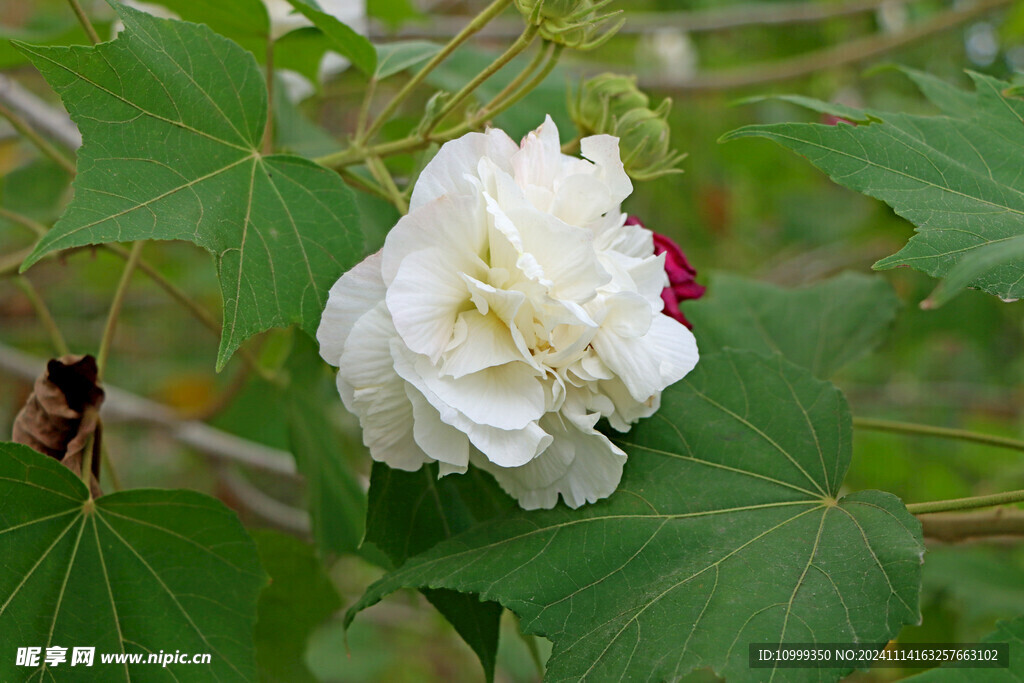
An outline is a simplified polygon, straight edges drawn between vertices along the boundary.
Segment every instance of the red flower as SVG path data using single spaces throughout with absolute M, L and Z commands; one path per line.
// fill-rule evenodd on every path
M 664 289 L 661 295 L 664 302 L 663 312 L 692 330 L 692 326 L 680 309 L 681 302 L 701 298 L 706 288 L 695 281 L 696 270 L 692 267 L 682 250 L 673 240 L 661 234 L 653 232 L 655 255 L 665 253 L 665 268 L 669 281 L 669 286 Z M 637 217 L 630 215 L 626 221 L 626 225 L 638 225 L 645 227 Z

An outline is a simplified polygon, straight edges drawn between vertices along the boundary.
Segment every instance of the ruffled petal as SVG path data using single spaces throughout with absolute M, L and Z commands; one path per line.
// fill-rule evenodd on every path
M 491 129 L 484 133 L 470 133 L 445 144 L 424 168 L 417 181 L 410 202 L 410 213 L 443 195 L 471 195 L 476 193 L 476 187 L 466 176 L 475 176 L 479 159 L 486 157 L 507 168 L 509 159 L 520 149 L 515 142 L 499 129 Z
M 460 313 L 456 322 L 456 337 L 462 339 L 459 344 L 444 353 L 441 365 L 441 373 L 456 379 L 488 368 L 516 361 L 527 361 L 531 358 L 517 347 L 509 328 L 496 314 L 482 315 L 477 309 Z
M 524 509 L 546 509 L 554 507 L 560 495 L 568 506 L 575 509 L 586 503 L 590 503 L 612 495 L 620 480 L 627 455 L 597 431 L 585 432 L 555 416 L 545 416 L 544 427 L 554 438 L 552 445 L 533 461 L 519 468 L 501 468 L 485 462 L 478 462 L 479 466 L 492 474 L 503 489 L 517 500 Z M 542 482 L 561 469 L 567 460 L 569 464 L 562 474 L 546 485 Z
M 331 365 L 338 366 L 348 337 L 358 319 L 383 300 L 385 296 L 385 288 L 381 275 L 381 252 L 377 252 L 362 261 L 344 274 L 330 289 L 327 303 L 318 328 L 316 337 L 319 344 L 321 357 Z
M 384 284 L 390 287 L 403 261 L 409 256 L 431 248 L 440 249 L 445 255 L 445 262 L 451 264 L 454 269 L 463 264 L 483 264 L 482 255 L 486 253 L 488 223 L 482 201 L 476 197 L 459 197 L 443 196 L 401 218 L 393 229 L 388 233 L 382 253 L 381 271 Z
M 636 401 L 645 402 L 653 395 L 680 379 L 693 369 L 698 359 L 698 351 L 694 336 L 685 326 L 667 316 L 655 315 L 649 330 L 644 336 L 631 338 L 618 335 L 603 328 L 594 338 L 593 345 L 603 361 L 622 381 Z
M 459 378 L 442 377 L 435 366 L 425 357 L 419 357 L 415 364 L 415 370 L 429 389 L 443 404 L 456 410 L 474 423 L 506 430 L 523 429 L 543 415 L 545 408 L 544 390 L 532 367 L 524 363 L 515 362 L 485 369 Z M 431 400 L 435 407 L 442 408 Z
M 480 267 L 472 263 L 452 263 L 449 254 L 440 248 L 431 248 L 415 252 L 403 260 L 393 281 L 387 290 L 386 299 L 397 332 L 411 350 L 428 356 L 436 363 L 451 341 L 457 317 L 470 301 L 470 295 L 461 274 L 469 270 L 469 275 L 480 275 Z
M 412 405 L 413 419 L 413 433 L 416 444 L 432 459 L 447 465 L 445 473 L 466 472 L 469 460 L 469 440 L 465 433 L 445 423 L 441 420 L 438 412 L 415 387 L 407 383 L 405 387 L 407 396 Z

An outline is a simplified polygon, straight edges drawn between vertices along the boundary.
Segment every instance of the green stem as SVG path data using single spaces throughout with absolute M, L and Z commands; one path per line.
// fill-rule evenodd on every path
M 538 30 L 538 26 L 530 24 L 513 44 L 499 57 L 479 73 L 446 103 L 424 130 L 424 134 L 428 135 L 441 121 L 487 80 L 527 48 L 534 38 Z
M 58 356 L 63 356 L 71 353 L 68 346 L 48 307 L 31 282 L 25 276 L 19 276 L 14 279 L 15 284 L 29 300 L 38 318 L 50 337 L 52 345 Z
M 379 157 L 371 157 L 367 159 L 368 166 L 376 179 L 381 184 L 388 194 L 388 200 L 391 201 L 402 215 L 408 213 L 408 206 L 404 197 L 384 163 Z
M 1024 451 L 1024 441 L 1016 439 L 985 434 L 959 429 L 947 428 L 920 424 L 859 417 L 853 417 L 853 426 L 867 430 L 944 438 L 971 442 L 1020 451 Z
M 0 217 L 23 226 L 33 231 L 36 235 L 41 237 L 47 233 L 49 229 L 44 225 L 28 217 L 1 207 L 0 208 Z
M 550 54 L 548 63 L 532 80 L 503 102 L 494 106 L 489 105 L 470 120 L 444 131 L 427 135 L 419 133 L 397 140 L 365 148 L 350 148 L 337 153 L 314 159 L 314 163 L 340 168 L 361 162 L 372 156 L 383 158 L 396 154 L 415 151 L 426 147 L 435 142 L 442 143 L 475 129 L 491 118 L 503 112 L 518 102 L 544 80 L 549 75 L 556 65 L 563 49 L 563 45 L 556 45 Z
M 35 146 L 41 152 L 70 174 L 74 175 L 76 171 L 75 164 L 59 150 L 35 131 L 30 124 L 5 105 L 0 102 L 0 115 L 7 119 L 14 129 Z
M 368 83 L 359 111 L 357 121 L 355 138 L 360 139 L 364 136 L 369 116 L 369 112 L 378 82 L 376 77 L 371 77 Z
M 390 197 L 384 189 L 369 179 L 361 176 L 343 167 L 338 169 L 339 173 L 346 182 L 364 191 L 374 195 L 386 201 L 390 201 Z
M 0 258 L 0 277 L 5 277 L 16 274 L 24 261 L 34 250 L 32 246 L 18 251 L 11 253 Z
M 931 502 L 908 504 L 906 509 L 914 515 L 965 510 L 1002 505 L 1006 504 L 1024 502 L 1024 490 L 1018 490 L 1003 493 Z
M 437 137 L 447 140 L 457 137 L 478 127 L 488 120 L 502 113 L 515 104 L 541 84 L 553 70 L 557 64 L 564 48 L 563 44 L 555 44 L 549 54 L 547 62 L 541 71 L 515 93 L 499 102 L 497 97 L 475 116 L 471 120 L 439 133 Z
M 456 48 L 481 29 L 508 6 L 513 0 L 495 0 L 478 15 L 442 48 L 427 64 L 410 79 L 385 107 L 365 133 L 357 139 L 360 148 L 377 133 L 383 125 L 394 113 L 400 105 L 423 80 L 443 61 L 454 52 Z M 328 160 L 324 165 L 333 165 Z M 346 150 L 338 154 L 345 154 Z
M 105 469 L 114 491 L 120 491 L 123 487 L 120 478 L 107 450 L 105 443 L 101 445 L 100 454 L 101 452 L 101 468 Z
M 217 335 L 221 334 L 221 325 L 207 310 L 145 260 L 140 258 L 136 266 L 138 270 L 146 275 L 170 296 L 187 310 L 210 331 Z M 268 371 L 260 365 L 257 358 L 245 347 L 240 347 L 236 352 L 249 367 L 253 370 L 263 379 L 271 383 L 280 384 L 281 380 L 275 374 Z M 131 252 L 116 244 L 102 245 L 110 251 L 127 261 L 131 258 Z
M 145 242 L 140 240 L 133 244 L 113 298 L 97 356 L 98 375 L 102 377 L 119 316 L 127 290 L 128 284 L 141 258 L 141 252 Z
M 95 45 L 101 42 L 99 37 L 83 9 L 78 0 L 69 0 L 69 3 L 77 17 L 91 43 Z

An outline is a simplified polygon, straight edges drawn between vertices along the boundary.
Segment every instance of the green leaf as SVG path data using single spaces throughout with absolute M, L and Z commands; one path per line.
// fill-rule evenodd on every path
M 515 503 L 489 475 L 472 467 L 466 475 L 438 478 L 437 466 L 427 466 L 416 472 L 404 472 L 376 463 L 372 469 L 366 539 L 382 550 L 395 566 L 400 566 L 409 558 L 483 521 L 507 515 L 515 509 Z M 461 593 L 451 590 L 422 588 L 424 595 L 448 620 L 479 657 L 488 681 L 493 680 L 502 608 L 497 602 L 481 601 L 478 595 Z
M 215 254 L 224 304 L 224 320 L 217 365 L 220 369 L 244 339 L 263 330 L 295 323 L 314 335 L 330 285 L 361 256 L 361 239 L 352 193 L 335 174 L 297 156 L 260 154 L 259 149 L 266 120 L 267 94 L 253 57 L 204 26 L 156 18 L 119 5 L 115 6 L 127 27 L 115 41 L 94 47 L 42 48 L 20 45 L 59 94 L 83 133 L 73 200 L 53 229 L 39 241 L 24 268 L 51 251 L 90 244 L 143 239 L 179 239 L 191 241 Z
M 180 652 L 212 654 L 211 663 L 202 667 L 202 676 L 221 681 L 252 681 L 255 677 L 253 634 L 258 594 L 266 582 L 254 545 L 231 510 L 213 498 L 188 490 L 137 490 L 118 492 L 93 500 L 80 478 L 56 461 L 20 444 L 0 444 L 0 558 L 0 641 L 6 650 L 0 661 L 0 680 L 11 681 L 38 675 L 40 680 L 95 681 L 99 666 L 111 680 L 153 680 L 154 664 L 101 667 L 99 654 Z M 68 647 L 68 662 L 57 671 L 15 667 L 14 647 Z M 95 668 L 69 666 L 72 647 L 95 647 Z M 166 676 L 194 681 L 196 664 L 168 664 Z
M 292 537 L 271 530 L 256 530 L 252 535 L 258 549 L 261 562 L 272 582 L 260 595 L 258 607 L 258 619 L 255 629 L 256 657 L 259 668 L 259 680 L 264 683 L 314 683 L 318 681 L 305 664 L 307 642 L 314 629 L 341 607 L 341 599 L 312 547 Z
M 372 44 L 364 37 L 332 15 L 322 11 L 312 6 L 305 0 L 287 0 L 291 5 L 325 34 L 331 41 L 333 49 L 346 57 L 367 76 L 373 75 L 376 67 L 377 54 Z
M 410 0 L 366 0 L 367 16 L 379 19 L 390 27 L 395 28 L 408 21 L 424 18 Z
M 307 26 L 292 30 L 274 42 L 274 67 L 278 70 L 291 70 L 300 74 L 310 81 L 319 92 L 320 84 L 319 71 L 325 53 L 332 48 L 332 41 L 319 29 L 313 26 Z M 332 150 L 338 149 L 335 141 L 332 146 Z M 279 84 L 275 84 L 275 92 L 280 89 Z M 275 142 L 281 143 L 276 137 Z
M 296 460 L 296 466 L 306 480 L 308 505 L 317 544 L 325 553 L 354 553 L 362 542 L 367 505 L 366 495 L 349 467 L 343 442 L 324 412 L 327 406 L 337 406 L 321 390 L 326 380 L 334 394 L 334 387 L 312 341 L 303 335 L 297 335 L 294 348 L 287 365 L 291 378 L 285 401 L 290 448 Z
M 809 369 L 819 378 L 828 378 L 846 364 L 870 352 L 886 337 L 901 304 L 890 287 L 882 278 L 852 273 L 843 273 L 838 276 L 810 286 L 789 290 L 727 274 L 717 274 L 712 278 L 706 297 L 686 304 L 685 314 L 693 323 L 701 354 L 729 347 L 756 351 L 767 354 L 778 352 L 791 362 Z
M 842 185 L 887 202 L 897 213 L 917 226 L 917 232 L 900 252 L 876 262 L 875 268 L 907 266 L 941 278 L 970 253 L 989 244 L 1001 244 L 1024 233 L 1024 179 L 1019 172 L 1020 160 L 1024 155 L 1024 139 L 1020 134 L 1024 102 L 1003 92 L 1010 84 L 982 74 L 970 73 L 976 91 L 964 92 L 921 72 L 907 72 L 944 115 L 928 116 L 866 111 L 877 123 L 857 126 L 796 123 L 747 126 L 727 134 L 723 139 L 751 136 L 767 137 L 802 155 Z M 1024 297 L 1024 259 L 1017 258 L 986 267 L 969 284 L 1005 299 Z
M 411 40 L 384 44 L 376 46 L 377 58 L 377 64 L 374 76 L 375 80 L 381 80 L 412 67 L 432 57 L 440 50 L 440 46 L 431 42 L 419 40 Z
M 1004 264 L 1016 262 L 1024 262 L 1024 234 L 1002 242 L 993 243 L 977 248 L 959 260 L 948 272 L 945 278 L 927 299 L 920 304 L 924 308 L 936 308 L 943 305 L 963 291 L 972 282 Z
M 661 410 L 618 441 L 630 455 L 619 490 L 608 499 L 575 511 L 562 507 L 547 511 L 513 513 L 480 525 L 413 558 L 369 588 L 346 619 L 400 587 L 423 586 L 475 592 L 518 613 L 524 629 L 554 641 L 546 679 L 552 681 L 615 680 L 641 672 L 649 680 L 671 680 L 691 670 L 709 666 L 732 681 L 765 681 L 769 671 L 748 668 L 748 644 L 785 641 L 886 642 L 905 624 L 917 620 L 923 544 L 919 524 L 892 494 L 868 490 L 838 498 L 850 457 L 851 424 L 847 404 L 838 390 L 779 357 L 734 351 L 704 357 L 693 373 L 663 393 Z M 787 680 L 835 680 L 842 670 L 787 670 Z
M 156 4 L 162 5 L 186 21 L 205 24 L 215 32 L 234 41 L 255 55 L 260 62 L 264 61 L 270 33 L 270 19 L 263 0 L 218 0 L 214 2 L 197 2 L 193 0 L 160 0 Z M 121 10 L 115 6 L 119 14 Z
M 981 640 L 985 643 L 1009 643 L 1009 668 L 966 668 L 946 666 L 930 670 L 919 675 L 904 679 L 916 683 L 1016 683 L 1024 678 L 1024 615 L 1011 620 L 998 622 L 996 630 Z

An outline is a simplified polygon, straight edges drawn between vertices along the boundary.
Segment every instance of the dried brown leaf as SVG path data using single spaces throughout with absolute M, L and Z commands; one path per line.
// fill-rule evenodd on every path
M 33 391 L 14 421 L 12 438 L 15 442 L 23 444 L 56 459 L 80 476 L 86 448 L 92 443 L 92 456 L 90 486 L 94 497 L 101 495 L 98 482 L 99 477 L 101 430 L 99 411 L 105 393 L 97 383 L 98 373 L 95 357 L 88 355 L 67 355 L 57 359 L 49 359 L 46 370 L 35 381 Z

